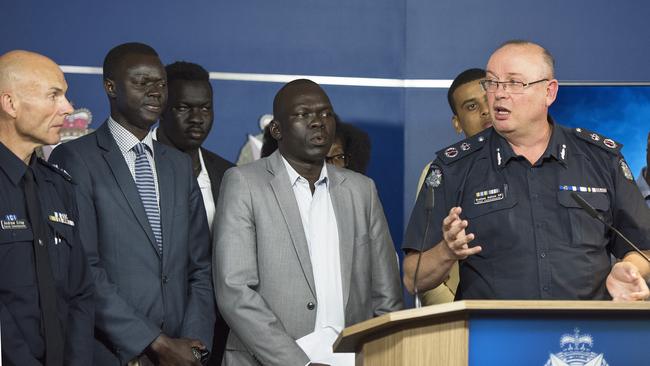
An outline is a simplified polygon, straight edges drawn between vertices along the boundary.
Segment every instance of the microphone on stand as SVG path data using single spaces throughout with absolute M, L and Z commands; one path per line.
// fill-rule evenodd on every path
M 572 199 L 578 203 L 590 216 L 596 219 L 602 223 L 614 232 L 647 261 L 650 263 L 650 258 L 634 244 L 615 228 L 608 223 L 606 221 L 602 214 L 598 213 L 585 199 L 575 192 L 572 192 L 571 195 Z

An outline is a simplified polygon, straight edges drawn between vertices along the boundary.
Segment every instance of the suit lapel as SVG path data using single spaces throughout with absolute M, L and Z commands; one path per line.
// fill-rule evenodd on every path
M 274 175 L 270 182 L 272 188 L 281 211 L 286 223 L 300 264 L 313 296 L 316 297 L 315 286 L 313 276 L 313 271 L 306 238 L 300 215 L 300 212 L 292 188 L 289 183 L 289 177 L 280 154 L 277 150 L 267 161 L 267 168 L 270 173 Z
M 330 195 L 337 223 L 339 238 L 340 266 L 341 274 L 344 310 L 349 298 L 351 275 L 354 250 L 354 240 L 353 225 L 354 221 L 353 214 L 352 199 L 347 188 L 343 184 L 345 177 L 334 167 L 328 164 L 328 174 L 330 181 Z
M 97 138 L 99 146 L 106 151 L 103 155 L 115 178 L 119 187 L 138 222 L 146 233 L 148 238 L 156 253 L 158 252 L 155 242 L 155 238 L 150 226 L 140 197 L 132 175 L 119 148 L 113 138 L 108 127 L 108 123 L 106 121 L 97 131 Z
M 158 143 L 154 140 L 154 158 L 156 165 L 156 169 L 158 181 L 161 223 L 162 230 L 163 250 L 163 260 L 165 265 L 170 257 L 169 252 L 170 248 L 169 241 L 165 239 L 171 239 L 172 219 L 175 212 L 173 207 L 175 199 L 174 195 L 175 177 L 170 161 L 167 157 L 165 149 Z

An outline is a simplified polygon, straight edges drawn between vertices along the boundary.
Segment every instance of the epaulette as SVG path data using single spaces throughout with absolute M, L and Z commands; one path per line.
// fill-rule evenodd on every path
M 479 150 L 484 146 L 488 139 L 489 132 L 492 128 L 489 128 L 473 136 L 449 146 L 435 153 L 437 156 L 444 164 L 448 165 L 460 160 L 465 157 Z
M 574 128 L 573 130 L 576 136 L 583 140 L 599 147 L 613 154 L 618 155 L 620 154 L 620 150 L 623 145 L 611 139 L 594 132 L 588 130 L 583 128 Z
M 52 171 L 58 174 L 64 178 L 67 182 L 74 183 L 73 179 L 72 178 L 67 171 L 63 169 L 58 167 L 58 165 L 50 163 L 43 159 L 39 158 L 38 157 L 38 162 Z

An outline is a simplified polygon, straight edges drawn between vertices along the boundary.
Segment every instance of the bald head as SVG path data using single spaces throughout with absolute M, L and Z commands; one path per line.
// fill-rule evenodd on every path
M 24 158 L 26 154 L 30 155 L 34 148 L 43 145 L 57 144 L 60 139 L 59 133 L 66 115 L 72 112 L 72 107 L 65 96 L 67 85 L 63 74 L 57 64 L 47 57 L 33 52 L 19 50 L 6 53 L 0 57 L 0 140 L 20 157 Z
M 322 95 L 329 103 L 329 98 L 320 86 L 316 83 L 308 79 L 297 79 L 286 84 L 276 93 L 273 104 L 273 113 L 276 120 L 284 119 L 286 113 L 286 109 L 293 101 L 297 96 L 304 94 L 310 94 L 314 93 Z
M 555 61 L 553 56 L 547 49 L 536 43 L 524 40 L 510 40 L 502 44 L 494 51 L 493 55 L 507 48 L 516 49 L 520 51 L 529 53 L 538 56 L 541 64 L 544 69 L 544 73 L 551 79 L 555 78 L 554 71 L 555 65 Z
M 0 93 L 9 92 L 24 92 L 26 88 L 30 90 L 37 86 L 38 80 L 44 77 L 49 78 L 53 78 L 64 81 L 63 74 L 57 64 L 47 57 L 34 52 L 19 50 L 15 50 L 0 56 Z

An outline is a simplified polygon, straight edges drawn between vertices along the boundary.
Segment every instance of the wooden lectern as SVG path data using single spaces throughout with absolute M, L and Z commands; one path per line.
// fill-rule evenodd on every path
M 345 328 L 334 345 L 335 352 L 356 352 L 356 366 L 387 366 L 391 365 L 430 366 L 537 365 L 541 366 L 570 365 L 650 365 L 650 336 L 650 302 L 616 303 L 608 301 L 462 301 L 394 312 Z

